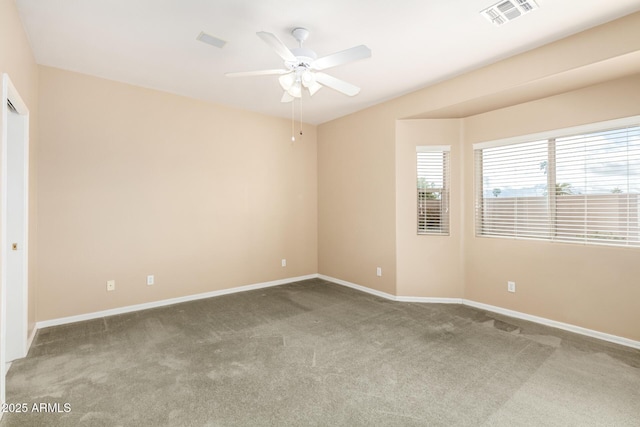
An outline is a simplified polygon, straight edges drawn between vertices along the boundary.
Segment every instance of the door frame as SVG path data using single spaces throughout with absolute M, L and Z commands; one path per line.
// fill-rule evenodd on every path
M 26 356 L 28 345 L 28 281 L 29 193 L 29 110 L 11 81 L 7 73 L 2 74 L 2 90 L 0 124 L 1 143 L 0 148 L 0 402 L 6 402 L 6 381 L 7 365 L 6 361 L 7 315 L 7 255 L 11 243 L 7 239 L 7 151 L 9 142 L 8 137 L 7 120 L 9 112 L 7 104 L 9 100 L 18 114 L 22 117 L 24 158 L 24 163 L 22 171 L 24 175 L 23 190 L 24 203 L 23 210 L 23 228 L 22 273 L 21 294 L 23 300 L 21 316 L 24 316 L 20 334 L 25 340 L 18 345 L 25 347 L 22 350 L 22 357 Z

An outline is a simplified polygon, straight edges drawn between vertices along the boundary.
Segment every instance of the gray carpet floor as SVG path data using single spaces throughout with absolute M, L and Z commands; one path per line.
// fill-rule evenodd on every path
M 8 402 L 29 404 L 29 413 L 5 413 L 0 426 L 460 426 L 640 426 L 640 351 L 460 305 L 408 303 L 393 302 L 314 278 L 307 281 L 39 330 L 28 357 L 14 362 L 8 374 Z M 58 412 L 31 412 L 33 403 L 58 403 Z

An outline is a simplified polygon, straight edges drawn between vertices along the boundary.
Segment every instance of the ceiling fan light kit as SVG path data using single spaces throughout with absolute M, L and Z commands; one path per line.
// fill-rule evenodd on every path
M 278 81 L 284 92 L 280 102 L 291 102 L 296 98 L 300 99 L 305 88 L 311 97 L 324 86 L 328 87 L 349 96 L 356 96 L 361 88 L 321 72 L 323 70 L 358 60 L 370 57 L 371 53 L 370 49 L 364 45 L 358 46 L 319 58 L 315 52 L 302 46 L 310 34 L 306 28 L 296 27 L 291 32 L 292 36 L 298 41 L 300 47 L 289 49 L 274 33 L 262 32 L 255 33 L 278 54 L 284 61 L 284 69 L 266 70 L 243 72 L 225 73 L 230 77 L 237 77 L 267 75 L 280 75 Z

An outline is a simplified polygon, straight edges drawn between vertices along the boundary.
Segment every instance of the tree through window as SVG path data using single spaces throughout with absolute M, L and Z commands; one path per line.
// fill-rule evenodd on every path
M 417 150 L 417 234 L 424 234 L 449 235 L 449 169 L 450 146 L 419 146 Z

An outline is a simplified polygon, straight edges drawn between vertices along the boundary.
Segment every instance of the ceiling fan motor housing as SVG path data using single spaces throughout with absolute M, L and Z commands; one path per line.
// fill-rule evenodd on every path
M 309 31 L 305 28 L 299 27 L 292 29 L 291 33 L 296 40 L 301 44 L 307 39 L 309 35 Z
M 309 49 L 303 48 L 292 48 L 291 51 L 296 57 L 297 61 L 285 61 L 286 67 L 292 70 L 294 70 L 301 67 L 306 69 L 311 68 L 312 64 L 318 58 L 315 52 Z
M 349 49 L 318 58 L 315 52 L 303 47 L 303 42 L 309 37 L 309 32 L 306 28 L 296 27 L 291 32 L 292 36 L 299 42 L 299 47 L 290 49 L 274 34 L 263 31 L 255 33 L 284 60 L 285 70 L 260 70 L 252 72 L 229 73 L 225 75 L 232 76 L 269 75 L 279 75 L 278 81 L 285 92 L 280 102 L 288 102 L 301 97 L 303 88 L 307 89 L 311 96 L 325 85 L 348 96 L 355 96 L 361 91 L 358 87 L 324 73 L 323 70 L 358 60 L 371 57 L 371 50 L 365 45 L 356 46 Z

